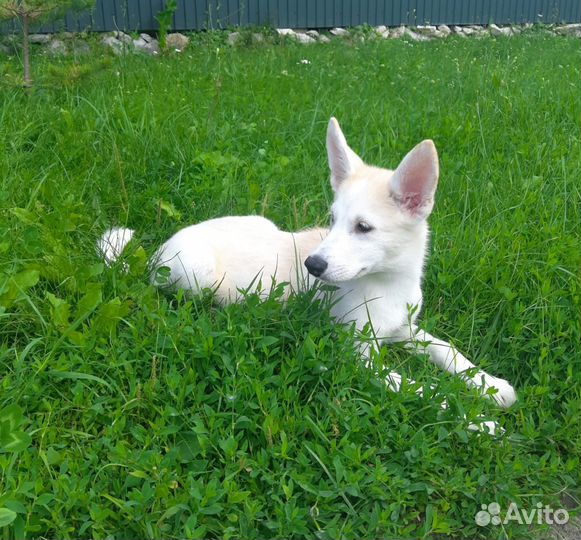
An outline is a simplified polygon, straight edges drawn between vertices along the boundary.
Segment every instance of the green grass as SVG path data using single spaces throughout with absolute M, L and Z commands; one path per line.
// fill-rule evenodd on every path
M 523 538 L 547 534 L 539 525 L 476 526 L 474 517 L 483 505 L 497 500 L 505 510 L 512 500 L 528 511 L 540 503 L 559 509 L 564 492 L 579 496 L 580 334 L 579 314 L 580 104 L 578 88 L 581 55 L 577 41 L 534 32 L 506 40 L 387 41 L 303 47 L 290 44 L 228 48 L 219 34 L 204 35 L 183 56 L 94 59 L 104 69 L 88 76 L 89 69 L 35 55 L 33 65 L 39 86 L 29 98 L 6 83 L 0 89 L 0 410 L 0 502 L 1 538 L 435 538 Z M 351 144 L 369 163 L 392 167 L 421 139 L 434 138 L 441 157 L 441 179 L 432 224 L 433 238 L 425 282 L 424 327 L 458 345 L 477 364 L 515 384 L 520 401 L 506 413 L 479 398 L 456 379 L 396 348 L 383 349 L 379 360 L 439 389 L 436 396 L 419 397 L 411 386 L 392 394 L 356 359 L 352 329 L 334 326 L 325 307 L 307 295 L 294 297 L 286 304 L 249 297 L 245 303 L 218 309 L 209 299 L 160 294 L 146 281 L 145 260 L 168 235 L 186 225 L 220 215 L 261 213 L 289 230 L 326 223 L 331 198 L 324 140 L 329 116 L 337 115 Z M 128 257 L 130 272 L 105 268 L 94 251 L 97 236 L 110 224 L 129 225 L 140 233 Z M 466 432 L 467 422 L 482 413 L 499 421 L 507 432 L 501 440 Z M 19 59 L 3 57 L 0 64 L 4 82 L 18 79 Z M 445 394 L 451 405 L 445 412 L 438 405 Z M 55 74 L 69 74 L 61 85 Z

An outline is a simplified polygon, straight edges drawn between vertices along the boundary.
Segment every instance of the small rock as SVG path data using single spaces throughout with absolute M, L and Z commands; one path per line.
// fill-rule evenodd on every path
M 252 36 L 252 42 L 255 44 L 259 44 L 264 42 L 264 35 L 259 33 L 253 33 Z
M 390 33 L 389 29 L 387 29 L 381 33 L 380 36 L 380 37 L 384 39 L 388 39 L 390 37 Z
M 392 39 L 397 39 L 401 38 L 404 34 L 406 29 L 404 26 L 400 26 L 389 30 L 389 38 Z
M 115 37 L 111 35 L 105 36 L 102 40 L 102 44 L 110 48 L 115 54 L 119 55 L 124 53 L 126 49 L 126 45 L 119 40 Z
M 380 35 L 381 35 L 388 30 L 386 26 L 384 25 L 380 25 L 375 28 L 376 33 Z
M 310 36 L 305 33 L 300 32 L 296 32 L 294 36 L 294 39 L 298 42 L 302 44 L 312 44 L 316 42 L 314 38 Z
M 464 32 L 468 35 L 478 37 L 483 37 L 488 34 L 487 30 L 485 27 L 478 25 L 470 25 L 466 27 L 464 27 Z
M 496 37 L 503 36 L 509 36 L 513 33 L 510 27 L 504 27 L 500 28 L 495 23 L 489 25 L 489 30 L 492 35 Z
M 76 36 L 77 35 L 73 32 L 65 31 L 60 34 L 63 39 L 74 39 Z
M 349 31 L 344 28 L 335 27 L 337 28 L 331 28 L 330 32 L 332 35 L 340 37 L 345 37 L 349 35 Z
M 574 24 L 569 24 L 561 26 L 555 27 L 555 32 L 562 35 L 575 36 L 581 35 L 581 24 L 576 23 Z
M 59 56 L 63 56 L 67 55 L 68 51 L 67 47 L 63 41 L 57 39 L 53 39 L 46 47 L 46 53 L 49 55 L 54 57 Z
M 133 41 L 133 45 L 136 51 L 153 56 L 158 55 L 160 52 L 159 42 L 147 34 L 140 34 L 140 38 Z M 145 41 L 148 37 L 149 41 Z
M 293 30 L 289 28 L 279 28 L 281 29 L 277 29 L 277 34 L 278 32 L 279 36 L 294 36 L 295 33 L 294 30 Z
M 133 41 L 132 37 L 129 35 L 121 31 L 116 31 L 110 34 L 122 43 L 126 45 L 132 45 Z
M 190 38 L 180 33 L 172 33 L 167 35 L 166 40 L 166 44 L 167 48 L 172 49 L 177 49 L 181 51 L 187 48 L 190 42 Z
M 314 39 L 318 39 L 320 36 L 319 32 L 316 30 L 309 30 L 305 32 L 306 34 Z
M 441 38 L 446 36 L 441 32 L 434 26 L 428 25 L 430 26 L 418 26 L 417 28 L 417 32 L 422 35 L 425 36 L 435 38 Z
M 463 28 L 459 26 L 453 26 L 452 28 L 452 32 L 456 35 L 457 35 L 463 38 L 467 38 L 467 35 L 463 32 Z
M 332 40 L 327 36 L 322 34 L 319 37 L 319 42 L 324 43 L 328 43 Z
M 408 28 L 406 28 L 404 34 L 404 35 L 408 37 L 412 40 L 418 42 L 424 41 L 428 41 L 431 39 L 426 36 L 424 36 L 415 32 Z
M 72 42 L 72 51 L 75 56 L 82 56 L 87 55 L 91 53 L 91 49 L 88 43 L 84 41 L 80 40 L 76 40 Z
M 447 25 L 439 25 L 438 27 L 437 25 L 437 30 L 442 33 L 445 37 L 449 36 L 452 32 L 449 26 Z
M 47 44 L 51 39 L 51 35 L 49 34 L 30 34 L 29 37 L 29 41 L 30 43 L 39 44 Z
M 423 34 L 430 34 L 437 29 L 436 26 L 430 25 L 420 25 L 416 27 L 417 32 Z
M 241 36 L 242 35 L 238 32 L 231 32 L 228 36 L 227 40 L 227 44 L 231 46 L 234 46 L 240 40 Z

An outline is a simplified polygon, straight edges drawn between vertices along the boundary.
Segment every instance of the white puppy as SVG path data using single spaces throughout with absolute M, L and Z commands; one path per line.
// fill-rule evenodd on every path
M 422 303 L 421 284 L 428 243 L 429 230 L 426 220 L 432 211 L 439 173 L 438 157 L 433 141 L 425 140 L 410 151 L 394 171 L 366 165 L 348 145 L 336 119 L 332 118 L 328 126 L 327 145 L 332 187 L 336 196 L 331 211 L 331 226 L 329 230 L 318 228 L 292 233 L 281 231 L 269 220 L 257 216 L 217 218 L 184 228 L 162 245 L 153 260 L 155 282 L 155 268 L 169 267 L 171 284 L 195 294 L 206 288 L 213 288 L 221 302 L 232 302 L 240 298 L 240 291 L 268 290 L 271 281 L 288 282 L 286 293 L 311 285 L 316 280 L 303 278 L 303 263 L 311 275 L 337 287 L 332 313 L 338 322 L 355 321 L 358 330 L 370 322 L 377 341 L 404 342 L 427 353 L 432 361 L 445 370 L 462 376 L 470 386 L 476 387 L 503 407 L 508 407 L 516 401 L 515 391 L 508 382 L 478 369 L 451 345 L 417 328 L 414 323 Z M 105 232 L 98 246 L 109 264 L 116 259 L 134 234 L 130 229 L 115 228 Z M 396 373 L 391 373 L 386 380 L 394 390 L 399 388 L 401 379 Z

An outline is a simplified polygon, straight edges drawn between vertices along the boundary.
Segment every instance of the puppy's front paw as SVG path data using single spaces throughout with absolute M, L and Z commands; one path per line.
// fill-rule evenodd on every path
M 504 434 L 505 430 L 495 421 L 487 421 L 483 419 L 478 418 L 475 422 L 468 425 L 468 430 L 481 433 L 485 433 L 494 436 L 500 436 Z
M 485 389 L 492 388 L 497 389 L 497 392 L 493 394 L 487 394 L 487 396 L 493 399 L 501 408 L 509 408 L 516 402 L 517 398 L 516 390 L 505 380 L 497 377 L 487 376 L 485 383 Z

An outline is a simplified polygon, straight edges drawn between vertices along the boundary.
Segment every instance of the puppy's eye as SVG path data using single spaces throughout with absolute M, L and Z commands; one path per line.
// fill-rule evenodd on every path
M 366 222 L 364 221 L 358 221 L 356 225 L 356 232 L 361 233 L 367 233 L 373 230 L 373 227 Z

